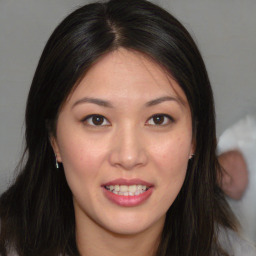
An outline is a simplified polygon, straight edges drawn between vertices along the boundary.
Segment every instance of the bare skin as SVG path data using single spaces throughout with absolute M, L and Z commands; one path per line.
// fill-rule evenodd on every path
M 96 256 L 102 255 L 102 252 L 108 253 L 104 255 L 113 256 L 120 255 L 124 256 L 128 256 L 132 255 L 137 256 L 151 256 L 155 255 L 159 242 L 164 223 L 164 219 L 160 219 L 159 223 L 154 224 L 154 228 L 151 228 L 144 231 L 135 235 L 129 235 L 117 234 L 105 229 L 90 222 L 84 223 L 87 227 L 87 229 L 82 228 L 82 226 L 77 226 L 76 234 L 77 238 L 77 244 L 81 255 L 85 255 Z M 93 230 L 98 229 L 98 232 L 92 232 L 88 234 L 87 230 L 91 230 L 91 227 Z
M 89 70 L 63 106 L 57 119 L 56 137 L 51 137 L 52 145 L 58 161 L 62 163 L 67 181 L 73 195 L 74 208 L 76 225 L 76 239 L 80 255 L 87 256 L 115 255 L 151 256 L 155 255 L 163 228 L 165 219 L 166 213 L 178 195 L 185 179 L 189 159 L 194 152 L 191 111 L 185 94 L 175 80 L 171 77 L 156 63 L 139 53 L 120 48 L 104 56 Z M 129 194 L 134 187 L 141 193 L 125 195 L 129 185 Z M 149 189 L 142 191 L 138 189 L 145 184 Z M 114 187 L 110 192 L 110 185 Z
M 222 153 L 219 157 L 219 161 L 224 170 L 221 183 L 221 186 L 225 194 L 229 197 L 233 199 L 237 200 L 241 199 L 248 185 L 248 171 L 247 167 L 246 162 L 242 154 L 237 150 L 231 150 L 233 151 L 229 151 Z

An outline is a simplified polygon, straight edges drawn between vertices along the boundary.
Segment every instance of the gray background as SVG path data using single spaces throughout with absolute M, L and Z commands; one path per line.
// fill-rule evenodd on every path
M 193 36 L 200 49 L 206 64 L 214 91 L 217 117 L 217 134 L 219 135 L 228 127 L 249 113 L 256 114 L 256 0 L 156 0 L 152 1 L 159 4 L 168 10 L 181 21 Z M 6 188 L 12 179 L 15 167 L 21 155 L 24 129 L 24 112 L 27 93 L 38 61 L 43 48 L 52 31 L 63 18 L 78 6 L 89 1 L 75 0 L 0 0 L 0 193 Z

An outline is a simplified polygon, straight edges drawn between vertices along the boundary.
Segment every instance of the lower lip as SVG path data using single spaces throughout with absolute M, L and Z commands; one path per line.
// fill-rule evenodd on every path
M 146 191 L 138 195 L 132 196 L 128 196 L 118 195 L 111 192 L 104 187 L 103 186 L 103 190 L 106 197 L 112 202 L 120 206 L 129 207 L 137 206 L 141 204 L 147 200 L 149 198 L 153 191 L 153 187 L 151 187 Z

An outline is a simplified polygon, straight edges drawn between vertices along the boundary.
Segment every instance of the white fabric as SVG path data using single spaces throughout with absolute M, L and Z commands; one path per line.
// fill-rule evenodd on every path
M 256 249 L 252 242 L 246 240 L 242 238 L 236 233 L 232 231 L 226 231 L 222 229 L 219 233 L 219 236 L 218 236 L 220 244 L 221 244 L 222 248 L 226 250 L 226 252 L 228 252 L 230 256 L 256 256 Z
M 252 241 L 256 244 L 256 118 L 252 116 L 247 116 L 241 120 L 228 129 L 220 136 L 218 146 L 219 153 L 221 153 L 233 149 L 238 149 L 243 155 L 246 161 L 248 167 L 249 173 L 249 184 L 247 189 L 242 199 L 238 201 L 234 200 L 228 198 L 228 202 L 241 223 L 243 236 Z

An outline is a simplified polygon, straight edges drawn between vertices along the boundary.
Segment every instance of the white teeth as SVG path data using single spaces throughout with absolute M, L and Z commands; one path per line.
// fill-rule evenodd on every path
M 133 192 L 132 193 L 136 192 L 137 188 L 137 186 L 136 185 L 132 185 L 130 186 L 129 187 L 129 192 Z
M 120 191 L 123 192 L 128 192 L 128 186 L 124 185 L 120 185 Z
M 105 188 L 115 194 L 126 196 L 133 196 L 138 195 L 145 192 L 148 188 L 146 185 L 142 185 L 138 184 L 140 185 L 129 185 L 131 186 L 123 185 L 114 185 L 106 186 Z

